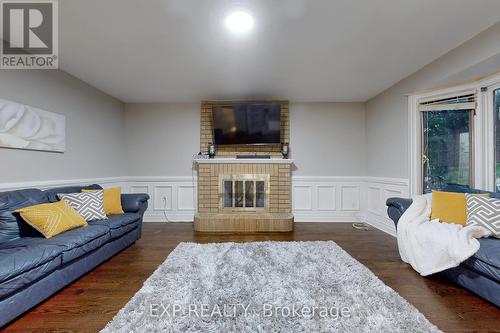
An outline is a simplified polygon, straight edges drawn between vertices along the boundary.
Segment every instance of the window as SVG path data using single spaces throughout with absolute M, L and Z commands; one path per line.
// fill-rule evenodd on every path
M 495 183 L 496 191 L 500 191 L 500 89 L 496 89 L 494 92 L 494 108 L 495 140 L 495 171 Z
M 422 194 L 435 189 L 439 189 L 464 191 L 468 187 L 484 190 L 500 192 L 500 73 L 466 84 L 426 91 L 410 95 L 408 100 L 409 106 L 409 190 L 412 195 Z
M 424 194 L 430 192 L 434 189 L 441 190 L 451 186 L 472 187 L 473 183 L 472 178 L 473 164 L 472 160 L 473 144 L 472 128 L 475 105 L 475 95 L 466 95 L 450 98 L 421 103 L 418 109 L 421 111 L 422 129 L 422 186 Z

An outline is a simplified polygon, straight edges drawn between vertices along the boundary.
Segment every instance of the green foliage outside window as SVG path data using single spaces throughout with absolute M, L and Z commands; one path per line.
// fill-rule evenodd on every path
M 424 167 L 424 188 L 427 193 L 432 189 L 438 189 L 449 184 L 458 184 L 466 186 L 470 186 L 470 138 L 469 134 L 470 124 L 470 110 L 456 110 L 452 111 L 432 111 L 424 112 L 424 153 L 427 158 Z

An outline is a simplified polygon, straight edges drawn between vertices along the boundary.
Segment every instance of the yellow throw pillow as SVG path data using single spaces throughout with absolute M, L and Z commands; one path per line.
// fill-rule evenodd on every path
M 53 203 L 41 204 L 27 207 L 16 210 L 26 222 L 41 233 L 47 238 L 50 238 L 66 231 L 80 227 L 87 226 L 87 222 L 70 206 L 65 201 L 58 201 L 60 202 Z
M 124 212 L 121 203 L 121 188 L 119 187 L 114 188 L 104 189 L 104 210 L 107 215 L 124 214 Z M 92 192 L 97 190 L 92 190 L 82 189 L 82 192 Z
M 462 225 L 466 225 L 467 219 L 467 209 L 465 193 L 446 192 L 432 191 L 432 205 L 431 220 L 438 219 L 442 222 L 459 224 Z M 475 194 L 473 195 L 486 196 L 490 196 L 490 194 Z

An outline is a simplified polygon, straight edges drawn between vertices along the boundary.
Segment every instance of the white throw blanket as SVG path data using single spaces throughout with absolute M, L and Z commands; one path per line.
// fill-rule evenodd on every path
M 423 276 L 433 274 L 457 266 L 462 262 L 470 257 L 478 251 L 480 247 L 479 241 L 475 238 L 488 237 L 491 233 L 486 229 L 479 226 L 463 226 L 456 224 L 444 223 L 440 223 L 437 219 L 430 221 L 431 209 L 431 198 L 427 195 L 423 195 L 414 197 L 412 204 L 401 217 L 397 226 L 397 237 L 399 250 L 401 258 L 404 262 L 408 263 L 418 272 Z

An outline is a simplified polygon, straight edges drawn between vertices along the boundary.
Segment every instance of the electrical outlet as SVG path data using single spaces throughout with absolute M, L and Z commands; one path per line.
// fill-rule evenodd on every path
M 163 210 L 170 210 L 174 207 L 172 207 L 173 202 L 173 190 L 172 186 L 168 186 L 166 185 L 164 186 L 156 186 L 154 190 L 153 197 L 154 202 L 153 207 L 154 205 L 154 210 L 160 211 Z

